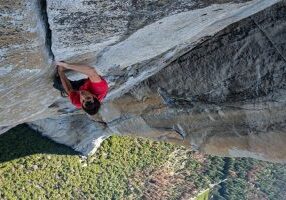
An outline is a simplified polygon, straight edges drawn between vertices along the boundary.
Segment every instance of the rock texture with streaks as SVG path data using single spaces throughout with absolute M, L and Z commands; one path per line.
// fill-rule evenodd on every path
M 0 127 L 5 126 L 11 127 L 17 124 L 41 117 L 43 111 L 48 105 L 53 103 L 56 94 L 52 89 L 50 82 L 50 76 L 49 72 L 51 61 L 52 61 L 49 49 L 47 47 L 47 34 L 43 17 L 41 10 L 42 8 L 40 1 L 24 1 L 20 0 L 12 1 L 8 1 L 0 0 L 0 19 L 1 23 L 0 30 L 0 91 Z
M 9 21 L 18 21 L 17 46 L 1 46 L 1 52 L 12 52 L 1 60 L 0 73 L 5 79 L 1 79 L 1 101 L 0 133 L 22 122 L 28 122 L 31 127 L 38 130 L 55 141 L 68 145 L 85 154 L 92 154 L 104 139 L 112 135 L 127 135 L 171 142 L 214 155 L 240 157 L 249 157 L 276 162 L 286 162 L 286 109 L 286 2 L 277 0 L 216 0 L 210 1 L 200 0 L 188 1 L 150 0 L 98 1 L 63 1 L 52 0 L 11 5 L 5 1 L 5 13 L 15 13 L 6 19 L 3 30 L 7 35 L 0 35 L 1 42 L 10 35 Z M 51 79 L 54 67 L 49 65 L 53 57 L 57 60 L 63 60 L 70 62 L 85 63 L 96 67 L 109 83 L 110 91 L 98 115 L 89 117 L 73 107 L 66 99 L 59 96 L 58 92 L 53 89 Z M 23 79 L 13 79 L 26 70 L 34 66 L 38 71 L 30 71 Z M 27 41 L 20 37 L 30 31 L 34 33 L 34 37 Z M 18 16 L 17 9 L 25 13 L 29 13 L 29 21 Z M 26 49 L 25 54 L 13 54 L 18 48 Z M 76 74 L 69 74 L 70 79 L 77 79 L 83 77 Z M 29 58 L 39 54 L 40 60 Z M 29 49 L 31 43 L 36 47 Z M 19 59 L 15 64 L 13 58 Z

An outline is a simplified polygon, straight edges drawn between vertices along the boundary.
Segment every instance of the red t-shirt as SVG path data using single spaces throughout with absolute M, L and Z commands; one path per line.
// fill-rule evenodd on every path
M 108 85 L 106 81 L 105 81 L 102 77 L 100 82 L 91 82 L 88 78 L 82 86 L 80 86 L 79 90 L 85 90 L 90 92 L 95 95 L 100 102 L 102 102 L 108 91 Z M 74 91 L 69 93 L 69 98 L 72 104 L 76 106 L 77 108 L 81 108 L 80 97 L 79 91 Z

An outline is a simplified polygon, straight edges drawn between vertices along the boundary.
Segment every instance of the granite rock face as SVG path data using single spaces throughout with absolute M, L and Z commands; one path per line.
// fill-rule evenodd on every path
M 121 1 L 53 1 L 37 3 L 41 11 L 32 14 L 32 19 L 42 24 L 31 43 L 36 44 L 35 53 L 42 53 L 40 63 L 36 64 L 39 72 L 29 75 L 24 81 L 18 80 L 18 88 L 13 86 L 13 74 L 5 76 L 5 84 L 11 84 L 12 89 L 9 93 L 5 85 L 1 91 L 10 94 L 0 98 L 1 108 L 0 126 L 2 132 L 22 122 L 29 122 L 30 126 L 56 141 L 71 146 L 84 154 L 92 154 L 105 138 L 115 134 L 151 138 L 157 140 L 163 140 L 190 147 L 195 150 L 221 156 L 250 157 L 277 162 L 286 162 L 286 109 L 286 2 L 275 0 L 232 1 L 228 0 L 164 1 L 131 0 Z M 92 118 L 75 109 L 50 86 L 54 67 L 49 64 L 53 55 L 55 59 L 92 65 L 108 80 L 110 92 L 98 115 Z M 31 26 L 22 18 L 19 35 L 23 35 L 28 31 L 22 25 Z M 27 68 L 28 62 L 22 65 L 12 65 L 18 73 Z M 19 9 L 29 12 L 29 4 L 22 3 Z M 71 73 L 69 78 L 76 79 L 82 77 Z M 0 70 L 7 69 L 5 64 L 1 63 Z M 7 10 L 12 13 L 12 7 L 6 6 Z M 13 58 L 7 57 L 3 61 L 8 62 Z M 20 40 L 24 48 L 27 44 Z M 27 104 L 32 106 L 24 110 Z
M 41 111 L 48 107 L 47 104 L 52 104 L 54 100 L 53 97 L 56 97 L 56 93 L 51 89 L 49 75 L 51 60 L 52 60 L 47 46 L 46 29 L 41 10 L 42 4 L 35 0 L 31 1 L 26 0 L 6 1 L 1 0 L 0 3 L 0 19 L 1 23 L 0 32 L 0 81 L 0 126 L 6 126 L 11 127 L 17 124 L 41 117 Z
M 73 61 L 91 64 L 97 66 L 97 70 L 108 79 L 110 86 L 112 90 L 109 94 L 109 99 L 121 96 L 134 86 L 157 72 L 166 66 L 176 58 L 189 51 L 206 38 L 214 34 L 229 25 L 262 10 L 278 1 L 268 0 L 238 1 L 235 3 L 221 3 L 224 1 L 214 1 L 211 3 L 205 3 L 208 1 L 176 1 L 172 3 L 168 1 L 88 1 L 82 0 L 75 3 L 72 1 L 48 1 L 47 5 L 50 28 L 52 31 L 52 49 L 57 60 Z

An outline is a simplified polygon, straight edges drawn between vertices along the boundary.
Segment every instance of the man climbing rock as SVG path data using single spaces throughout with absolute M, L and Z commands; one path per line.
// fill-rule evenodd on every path
M 60 90 L 63 97 L 63 93 L 67 94 L 72 104 L 78 108 L 82 108 L 84 111 L 90 115 L 94 115 L 98 112 L 101 103 L 106 95 L 108 90 L 108 86 L 106 81 L 99 75 L 95 69 L 89 66 L 85 65 L 70 64 L 63 62 L 56 62 L 57 70 L 57 74 L 54 81 L 54 88 Z M 77 81 L 71 81 L 66 77 L 65 73 L 66 69 L 75 71 L 84 74 L 88 76 L 88 78 Z

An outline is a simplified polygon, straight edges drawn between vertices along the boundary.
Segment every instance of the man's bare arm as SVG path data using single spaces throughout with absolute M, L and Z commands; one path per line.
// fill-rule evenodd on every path
M 59 66 L 61 66 L 67 69 L 73 70 L 84 74 L 87 75 L 92 82 L 99 82 L 101 81 L 101 77 L 99 76 L 97 72 L 94 68 L 87 65 L 71 64 L 70 64 L 63 62 L 57 62 L 56 64 Z
M 71 93 L 70 92 L 74 91 L 69 80 L 68 79 L 65 74 L 63 67 L 59 66 L 58 69 L 58 73 L 60 77 L 62 85 L 63 85 L 63 87 L 67 94 Z

